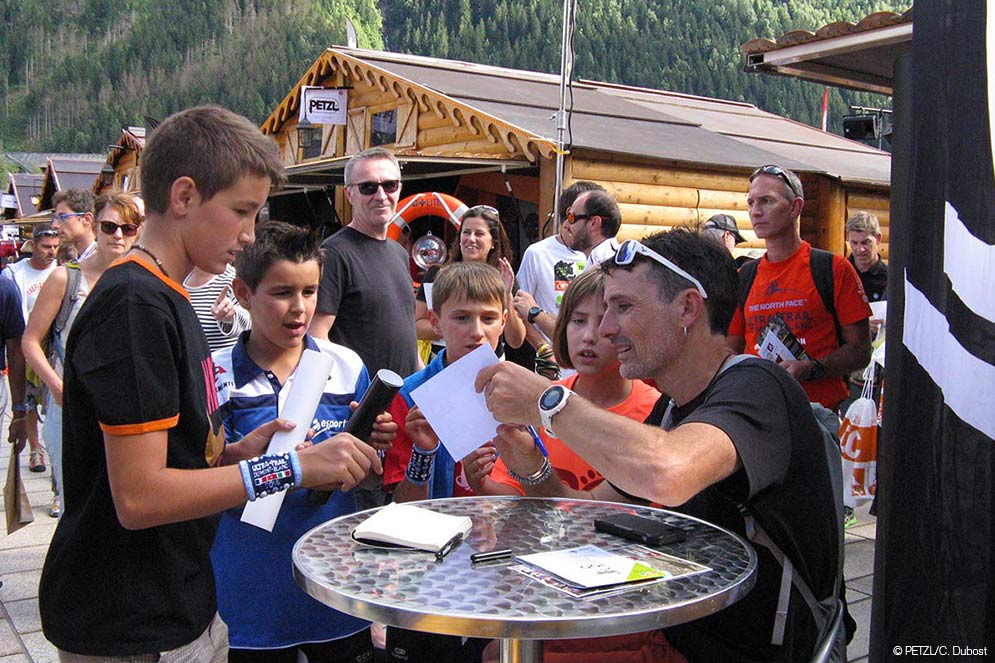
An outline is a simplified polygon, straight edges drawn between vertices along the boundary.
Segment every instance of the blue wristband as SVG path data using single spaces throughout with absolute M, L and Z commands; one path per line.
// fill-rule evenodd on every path
M 252 501 L 256 499 L 256 494 L 252 483 L 251 476 L 248 465 L 248 461 L 243 460 L 239 462 L 239 466 L 248 499 L 248 501 Z
M 295 478 L 290 453 L 263 456 L 244 461 L 248 470 L 252 488 L 256 498 L 263 497 L 295 487 Z
M 298 451 L 292 451 L 289 453 L 294 482 L 294 487 L 299 487 L 303 485 L 302 467 L 300 461 Z
M 412 453 L 405 472 L 405 476 L 409 482 L 415 485 L 425 485 L 430 481 L 435 457 L 439 447 L 439 442 L 436 447 L 430 451 L 424 451 L 415 446 L 412 447 Z

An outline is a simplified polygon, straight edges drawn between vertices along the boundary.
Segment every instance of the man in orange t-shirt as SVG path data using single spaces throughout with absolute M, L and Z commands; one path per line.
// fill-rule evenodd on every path
M 811 400 L 834 410 L 848 394 L 844 376 L 867 365 L 870 359 L 869 319 L 871 311 L 858 276 L 852 266 L 841 256 L 832 256 L 833 300 L 843 342 L 838 341 L 833 315 L 826 307 L 815 285 L 810 262 L 813 248 L 800 237 L 799 222 L 804 200 L 801 182 L 794 173 L 776 166 L 764 166 L 753 172 L 747 201 L 752 225 L 758 237 L 765 240 L 767 251 L 756 266 L 756 277 L 742 307 L 738 307 L 729 328 L 729 343 L 737 351 L 758 354 L 756 345 L 758 337 L 774 314 L 780 314 L 804 348 L 809 359 L 781 361 L 781 365 L 800 382 Z

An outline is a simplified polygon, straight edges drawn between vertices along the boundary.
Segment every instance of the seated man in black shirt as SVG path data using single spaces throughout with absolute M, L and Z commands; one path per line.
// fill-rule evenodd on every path
M 605 260 L 607 309 L 599 331 L 614 344 L 625 378 L 652 378 L 664 393 L 647 425 L 616 415 L 507 362 L 483 370 L 476 380 L 496 418 L 504 424 L 544 425 L 608 479 L 590 494 L 596 499 L 653 501 L 746 535 L 740 504 L 748 510 L 789 560 L 819 601 L 834 595 L 838 570 L 838 523 L 823 439 L 803 389 L 783 369 L 765 359 L 732 357 L 723 337 L 737 302 L 738 281 L 732 258 L 716 242 L 691 231 L 680 229 L 622 244 L 614 260 Z M 759 559 L 757 584 L 739 603 L 707 617 L 665 631 L 670 641 L 690 661 L 808 661 L 819 638 L 819 627 L 801 594 L 793 586 L 782 638 L 775 637 L 782 567 L 767 548 L 754 543 Z M 516 442 L 508 426 L 502 424 L 496 444 L 507 466 L 518 474 L 535 478 L 552 495 L 570 494 L 553 472 L 542 476 L 545 465 L 537 449 Z

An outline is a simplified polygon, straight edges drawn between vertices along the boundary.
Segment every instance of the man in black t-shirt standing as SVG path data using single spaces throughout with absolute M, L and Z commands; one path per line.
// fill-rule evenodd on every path
M 371 148 L 352 157 L 344 171 L 346 196 L 352 208 L 352 222 L 323 242 L 324 264 L 319 290 L 317 310 L 309 329 L 313 336 L 333 341 L 357 351 L 372 376 L 381 368 L 387 368 L 405 377 L 417 370 L 417 343 L 414 319 L 414 292 L 408 268 L 408 255 L 401 245 L 387 238 L 387 228 L 395 213 L 401 189 L 399 164 L 393 154 L 382 148 Z
M 390 369 L 404 378 L 418 370 L 417 344 L 414 313 L 415 303 L 413 286 L 408 268 L 408 255 L 401 245 L 387 238 L 387 228 L 394 216 L 401 189 L 399 164 L 393 154 L 382 148 L 371 148 L 352 157 L 344 169 L 345 193 L 352 208 L 352 221 L 323 243 L 324 261 L 316 311 L 309 329 L 310 335 L 344 345 L 358 353 L 372 376 L 382 368 Z M 360 510 L 383 505 L 385 497 L 382 488 L 362 487 L 356 491 L 357 504 Z
M 745 523 L 739 507 L 748 511 L 793 564 L 818 601 L 835 596 L 840 536 L 825 445 L 803 389 L 783 368 L 760 358 L 733 358 L 724 337 L 738 300 L 738 277 L 729 252 L 711 239 L 684 228 L 622 243 L 615 258 L 605 262 L 607 307 L 599 332 L 613 343 L 625 378 L 654 380 L 664 394 L 646 425 L 599 408 L 569 390 L 505 362 L 483 370 L 477 377 L 477 389 L 484 392 L 488 406 L 502 424 L 544 426 L 607 478 L 592 494 L 597 499 L 656 502 L 717 524 L 745 536 Z M 759 562 L 756 585 L 741 601 L 712 615 L 665 631 L 669 641 L 691 662 L 809 661 L 819 636 L 817 622 L 799 591 L 793 586 L 780 639 L 777 616 L 783 568 L 767 548 L 754 543 Z M 535 446 L 514 433 L 514 426 L 502 425 L 495 443 L 508 468 L 536 483 L 531 490 L 550 496 L 570 495 Z

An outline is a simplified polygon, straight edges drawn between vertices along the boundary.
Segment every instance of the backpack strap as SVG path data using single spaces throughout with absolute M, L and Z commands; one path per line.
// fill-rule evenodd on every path
M 832 317 L 838 346 L 842 347 L 845 342 L 835 307 L 835 297 L 833 271 L 834 254 L 832 252 L 812 247 L 810 257 L 810 268 L 814 284 L 827 311 Z
M 49 331 L 49 345 L 50 353 L 54 353 L 61 362 L 65 360 L 59 341 L 68 321 L 72 309 L 79 296 L 79 291 L 82 275 L 79 263 L 75 261 L 71 261 L 65 264 L 67 275 L 67 285 L 59 311 Z
M 838 439 L 828 427 L 827 422 L 819 418 L 824 411 L 835 416 L 831 411 L 816 403 L 812 403 L 812 412 L 821 434 L 832 487 L 837 527 L 837 547 L 838 551 L 835 590 L 832 596 L 824 601 L 819 601 L 809 586 L 801 576 L 794 572 L 794 565 L 756 520 L 745 503 L 735 502 L 744 522 L 747 537 L 751 542 L 767 548 L 781 566 L 782 572 L 779 594 L 771 637 L 771 644 L 778 646 L 782 644 L 787 620 L 792 585 L 799 592 L 809 609 L 820 635 L 819 641 L 830 627 L 842 585 L 843 567 L 842 484 L 842 475 Z M 755 357 L 748 355 L 737 355 L 728 359 L 719 370 L 719 374 L 744 361 Z M 672 407 L 668 407 L 664 420 L 665 425 L 671 414 Z
M 738 271 L 739 275 L 739 307 L 745 312 L 746 301 L 749 295 L 757 275 L 759 258 L 743 264 Z

